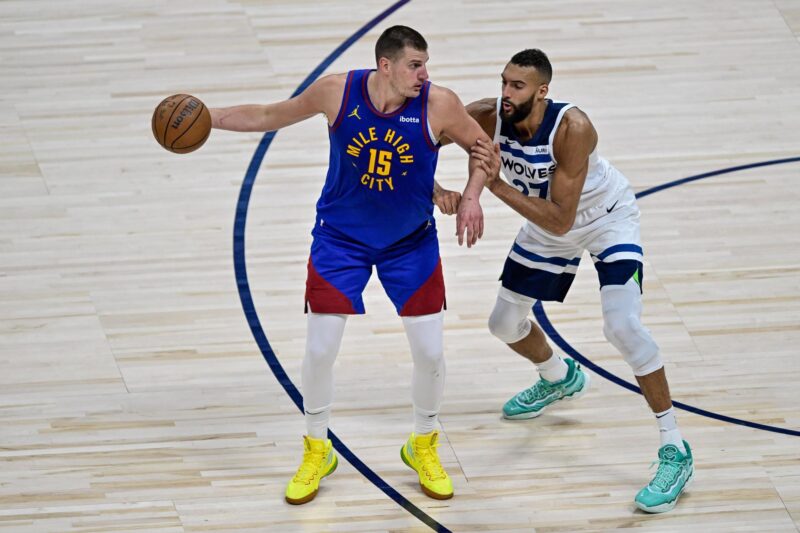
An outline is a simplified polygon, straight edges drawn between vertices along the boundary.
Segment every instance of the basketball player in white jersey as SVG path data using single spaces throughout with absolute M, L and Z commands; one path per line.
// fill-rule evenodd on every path
M 480 100 L 467 106 L 468 111 L 494 140 L 494 146 L 479 142 L 473 149 L 473 156 L 481 161 L 489 176 L 486 186 L 499 198 L 526 219 L 506 259 L 497 300 L 489 321 L 489 330 L 514 351 L 535 363 L 540 379 L 510 399 L 502 409 L 507 419 L 525 419 L 539 416 L 549 406 L 561 400 L 577 398 L 587 391 L 590 377 L 571 359 L 563 359 L 550 348 L 542 331 L 527 317 L 535 301 L 563 301 L 572 282 L 584 249 L 589 251 L 599 278 L 605 337 L 619 350 L 632 369 L 648 403 L 655 414 L 660 431 L 659 468 L 653 480 L 634 497 L 639 509 L 654 513 L 670 511 L 693 476 L 692 451 L 677 427 L 669 390 L 658 347 L 640 320 L 641 307 L 642 259 L 638 207 L 627 179 L 597 153 L 598 135 L 586 114 L 571 104 L 547 99 L 552 70 L 548 57 L 540 50 L 530 49 L 515 54 L 502 73 L 502 97 Z M 508 182 L 498 178 L 501 168 Z

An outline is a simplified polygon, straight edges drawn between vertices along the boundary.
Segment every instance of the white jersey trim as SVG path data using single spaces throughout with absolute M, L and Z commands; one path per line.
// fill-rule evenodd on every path
M 498 97 L 497 99 L 495 116 L 496 122 L 495 130 L 493 138 L 493 142 L 497 143 L 499 140 L 502 122 L 500 115 L 502 97 Z
M 550 155 L 554 163 L 558 166 L 558 162 L 555 156 L 553 144 L 555 136 L 559 128 L 564 115 L 569 109 L 576 107 L 574 104 L 567 104 L 562 108 L 557 116 L 556 120 L 550 134 L 548 142 L 548 146 L 550 151 Z M 553 100 L 553 103 L 562 103 L 562 102 Z
M 429 136 L 434 145 L 438 144 L 439 139 L 436 138 L 432 129 L 429 118 L 426 118 L 426 122 Z

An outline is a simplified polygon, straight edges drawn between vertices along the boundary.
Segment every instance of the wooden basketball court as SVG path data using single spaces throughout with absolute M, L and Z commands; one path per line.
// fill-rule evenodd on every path
M 195 154 L 172 155 L 155 144 L 149 114 L 170 93 L 192 93 L 213 107 L 287 98 L 330 53 L 392 4 L 389 0 L 307 2 L 198 0 L 120 2 L 10 1 L 0 3 L 0 530 L 13 532 L 390 531 L 565 531 L 800 531 L 800 231 L 800 159 L 722 173 L 640 198 L 645 255 L 644 320 L 661 347 L 675 400 L 709 412 L 709 417 L 679 410 L 679 425 L 695 451 L 696 482 L 671 513 L 651 516 L 634 509 L 633 496 L 649 479 L 659 440 L 652 415 L 641 397 L 594 372 L 591 393 L 531 421 L 509 422 L 500 417 L 502 402 L 535 379 L 534 368 L 491 336 L 486 326 L 504 259 L 522 220 L 485 191 L 486 234 L 472 250 L 456 246 L 454 219 L 437 215 L 448 293 L 445 339 L 448 370 L 440 452 L 457 494 L 445 503 L 426 498 L 398 453 L 412 426 L 410 399 L 411 360 L 401 323 L 375 278 L 365 293 L 367 316 L 350 318 L 336 369 L 337 389 L 331 428 L 352 453 L 420 512 L 408 512 L 345 459 L 307 506 L 288 506 L 282 494 L 300 459 L 304 419 L 268 365 L 250 327 L 256 318 L 290 383 L 299 386 L 305 331 L 303 295 L 314 205 L 324 180 L 329 148 L 321 116 L 277 133 L 262 162 L 248 202 L 239 202 L 240 189 L 261 136 L 216 131 Z M 429 42 L 431 80 L 454 89 L 465 102 L 500 94 L 500 70 L 520 48 L 541 47 L 554 63 L 551 96 L 576 103 L 588 113 L 600 134 L 600 152 L 625 173 L 638 193 L 690 175 L 800 156 L 800 6 L 795 0 L 549 2 L 414 1 L 402 6 L 336 57 L 327 73 L 372 66 L 374 38 L 390 24 L 406 24 L 419 30 Z M 633 382 L 631 370 L 603 336 L 596 276 L 587 255 L 566 303 L 543 306 L 558 335 L 584 357 L 615 376 Z M 466 178 L 467 156 L 455 146 L 442 149 L 437 177 L 447 187 L 461 189 Z M 234 255 L 234 224 L 247 214 L 243 254 Z M 250 285 L 237 284 L 235 257 L 241 258 Z M 257 315 L 245 315 L 239 291 L 251 298 Z

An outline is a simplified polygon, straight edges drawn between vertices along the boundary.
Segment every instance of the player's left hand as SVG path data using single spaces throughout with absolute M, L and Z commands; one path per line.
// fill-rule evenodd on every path
M 462 197 L 458 207 L 458 211 L 456 220 L 457 226 L 457 234 L 459 245 L 463 245 L 464 241 L 464 234 L 466 230 L 466 238 L 467 246 L 470 247 L 476 243 L 478 239 L 482 237 L 484 228 L 483 213 L 479 202 L 477 198 L 467 197 Z
M 491 190 L 494 184 L 500 180 L 499 176 L 501 163 L 500 150 L 499 144 L 495 143 L 493 145 L 479 139 L 476 144 L 471 149 L 471 156 L 478 160 L 481 167 L 487 175 L 485 186 Z
M 433 202 L 444 215 L 452 215 L 457 213 L 459 204 L 461 199 L 461 193 L 439 187 L 434 189 Z

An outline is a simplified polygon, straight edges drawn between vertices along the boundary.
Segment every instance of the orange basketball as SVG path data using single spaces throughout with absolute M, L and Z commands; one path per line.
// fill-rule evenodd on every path
M 185 94 L 177 94 L 165 98 L 155 109 L 152 118 L 152 128 L 153 134 L 158 143 L 166 149 L 175 153 L 188 153 L 196 150 L 202 146 L 209 136 L 211 131 L 211 117 L 207 107 L 196 97 Z

